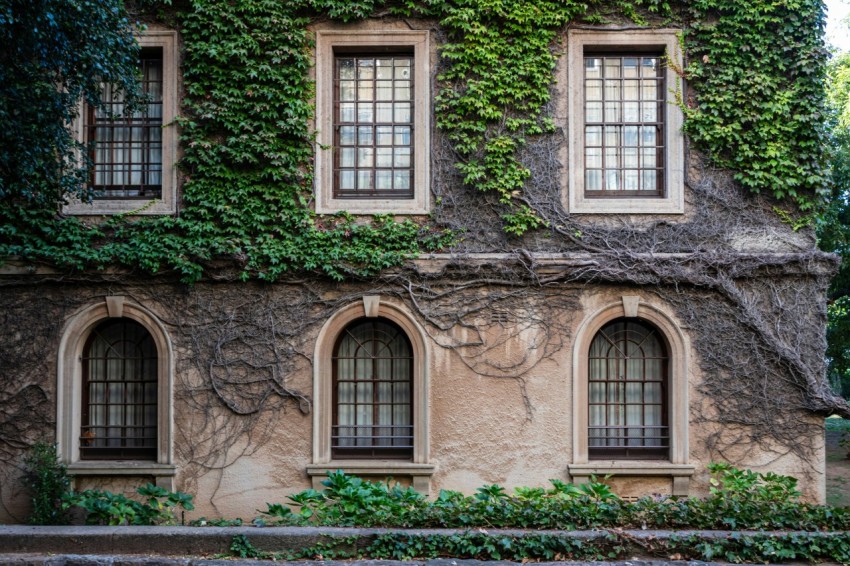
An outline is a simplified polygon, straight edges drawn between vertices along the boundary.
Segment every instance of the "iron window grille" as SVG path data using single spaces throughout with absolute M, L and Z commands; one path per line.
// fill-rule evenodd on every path
M 139 199 L 160 198 L 162 193 L 163 162 L 163 52 L 162 48 L 142 48 L 140 56 L 141 84 L 145 99 L 140 108 L 133 112 L 125 112 L 126 106 L 124 93 L 111 85 L 104 85 L 102 94 L 103 108 L 86 107 L 84 124 L 92 167 L 90 183 L 95 192 L 95 199 Z
M 369 198 L 412 199 L 414 195 L 414 82 L 414 56 L 405 54 L 338 54 L 334 61 L 333 105 L 334 150 L 333 167 L 333 198 Z
M 411 345 L 405 333 L 393 323 L 385 320 L 372 321 L 357 321 L 345 329 L 336 343 L 332 360 L 333 382 L 333 417 L 331 445 L 333 458 L 393 459 L 411 460 L 413 456 L 413 358 Z
M 584 56 L 584 156 L 585 194 L 588 198 L 635 197 L 663 197 L 665 192 L 665 150 L 664 127 L 666 107 L 665 94 L 665 64 L 662 56 L 649 54 L 595 53 Z
M 669 457 L 670 435 L 668 420 L 668 391 L 667 383 L 668 361 L 667 348 L 659 332 L 649 324 L 631 319 L 619 319 L 604 326 L 594 338 L 591 344 L 588 363 L 588 423 L 588 453 L 590 459 L 661 459 Z
M 152 336 L 141 324 L 127 319 L 107 320 L 94 329 L 83 350 L 82 424 L 80 436 L 80 459 L 87 460 L 119 459 L 142 460 L 156 460 L 157 435 L 158 355 Z

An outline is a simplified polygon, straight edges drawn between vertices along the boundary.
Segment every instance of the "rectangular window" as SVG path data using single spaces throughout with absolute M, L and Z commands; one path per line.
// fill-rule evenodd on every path
M 571 30 L 568 42 L 568 84 L 569 165 L 568 188 L 563 199 L 564 206 L 570 213 L 679 214 L 684 213 L 684 142 L 681 128 L 683 117 L 676 101 L 681 92 L 681 79 L 667 62 L 670 57 L 677 61 L 679 48 L 676 30 L 595 31 Z
M 95 194 L 92 203 L 73 200 L 62 208 L 64 213 L 78 215 L 99 215 L 120 214 L 159 215 L 176 213 L 177 204 L 177 179 L 176 168 L 178 139 L 176 123 L 178 94 L 178 66 L 177 35 L 175 31 L 152 26 L 135 36 L 141 48 L 139 62 L 141 88 L 148 98 L 132 113 L 124 114 L 126 101 L 122 92 L 106 85 L 101 95 L 106 107 L 98 110 L 83 103 L 74 126 L 78 140 L 87 146 L 92 166 L 89 183 Z
M 405 55 L 355 56 L 346 55 L 335 57 L 334 100 L 334 197 L 339 198 L 413 198 L 413 93 L 414 57 Z
M 315 161 L 316 211 L 321 214 L 345 211 L 355 214 L 426 214 L 430 212 L 429 161 L 430 78 L 429 73 L 429 33 L 425 31 L 395 30 L 384 31 L 318 30 L 316 37 L 316 121 L 318 148 Z
M 163 60 L 161 48 L 147 48 L 142 50 L 140 59 L 141 85 L 146 100 L 140 109 L 128 115 L 124 115 L 125 105 L 124 93 L 107 84 L 104 88 L 103 95 L 104 108 L 87 107 L 85 121 L 86 141 L 89 146 L 92 165 L 91 187 L 96 191 L 95 199 L 132 199 L 159 198 L 162 193 Z
M 586 55 L 584 59 L 584 91 L 585 97 L 584 156 L 585 193 L 589 198 L 664 196 L 664 135 L 665 93 L 662 57 L 642 55 Z

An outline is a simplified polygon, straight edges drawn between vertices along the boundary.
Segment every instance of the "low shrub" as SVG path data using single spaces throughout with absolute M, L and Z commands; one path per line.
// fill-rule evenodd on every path
M 23 483 L 29 492 L 32 506 L 28 522 L 34 525 L 59 525 L 68 524 L 69 518 L 66 510 L 62 504 L 63 499 L 70 490 L 70 479 L 68 475 L 66 466 L 59 461 L 55 444 L 39 441 L 34 444 L 24 459 L 25 472 L 23 478 Z
M 93 525 L 159 525 L 176 523 L 176 510 L 181 509 L 190 510 L 194 509 L 191 495 L 180 492 L 171 492 L 150 483 L 137 489 L 137 493 L 146 499 L 140 501 L 104 490 L 88 490 L 78 493 L 69 493 L 64 497 L 62 505 L 64 509 L 80 508 L 86 512 L 86 524 Z
M 289 504 L 268 504 L 264 520 L 289 525 L 304 525 L 421 528 L 514 528 L 548 530 L 568 530 L 602 528 L 706 529 L 739 530 L 777 529 L 800 530 L 850 530 L 850 508 L 837 508 L 801 503 L 795 478 L 769 473 L 763 474 L 735 468 L 727 464 L 713 464 L 708 467 L 712 475 L 710 492 L 707 498 L 647 497 L 632 503 L 622 500 L 603 482 L 593 477 L 588 483 L 577 485 L 551 480 L 551 487 L 518 488 L 511 494 L 499 485 L 482 486 L 474 495 L 466 496 L 458 492 L 443 490 L 432 502 L 411 489 L 388 483 L 372 482 L 338 471 L 329 473 L 324 490 L 306 490 L 289 497 Z

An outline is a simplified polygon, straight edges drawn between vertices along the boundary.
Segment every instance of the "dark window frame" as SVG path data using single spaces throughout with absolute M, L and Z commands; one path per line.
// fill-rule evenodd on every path
M 358 319 L 348 324 L 339 335 L 334 345 L 332 357 L 332 402 L 331 455 L 333 459 L 379 459 L 412 461 L 414 453 L 414 377 L 414 357 L 412 343 L 404 330 L 392 321 L 382 318 L 374 319 Z M 372 378 L 367 380 L 347 379 L 342 381 L 356 383 L 367 381 L 374 383 L 391 383 L 404 382 L 408 383 L 408 399 L 409 423 L 402 425 L 378 423 L 378 410 L 381 405 L 401 405 L 401 403 L 381 403 L 378 399 L 378 387 L 372 387 L 372 400 L 366 404 L 355 400 L 354 406 L 372 405 L 372 424 L 363 426 L 374 429 L 384 428 L 405 429 L 409 432 L 403 436 L 373 435 L 355 438 L 359 440 L 371 439 L 371 444 L 362 446 L 340 446 L 339 428 L 353 428 L 358 425 L 339 425 L 339 382 L 339 360 L 348 358 L 341 358 L 339 354 L 343 341 L 352 336 L 350 331 L 362 325 L 372 325 L 371 334 L 373 348 L 378 343 L 375 339 L 376 331 L 375 323 L 386 325 L 402 338 L 407 350 L 408 356 L 378 357 L 373 350 L 371 359 L 389 359 L 406 361 L 408 378 L 404 379 L 377 379 L 377 364 L 372 364 Z M 374 444 L 379 440 L 389 439 L 402 442 L 394 446 L 383 446 Z
M 587 399 L 588 421 L 588 459 L 593 460 L 668 460 L 670 456 L 671 441 L 670 416 L 670 346 L 662 332 L 648 321 L 632 318 L 618 318 L 607 323 L 598 330 L 591 341 L 588 352 Z M 606 371 L 606 379 L 594 379 L 592 375 L 592 359 L 606 360 L 606 369 L 611 361 L 622 363 L 629 357 L 625 354 L 621 357 L 591 357 L 594 345 L 600 337 L 606 339 L 613 348 L 622 352 L 622 348 L 617 348 L 605 331 L 618 324 L 626 324 L 624 332 L 629 333 L 629 325 L 636 326 L 646 332 L 644 339 L 655 338 L 663 355 L 658 357 L 642 357 L 641 360 L 652 359 L 660 360 L 660 376 L 654 376 L 654 379 L 647 379 L 646 366 L 644 361 L 641 381 L 623 379 L 623 383 L 642 383 L 660 382 L 661 423 L 657 425 L 610 425 L 608 408 L 613 405 L 622 406 L 625 415 L 628 406 L 640 406 L 642 416 L 646 406 L 653 403 L 646 403 L 643 390 L 641 403 L 627 402 L 625 396 L 622 401 L 610 402 L 607 385 L 621 381 L 610 379 L 610 371 Z M 605 383 L 606 395 L 604 402 L 594 404 L 591 389 L 592 383 Z M 605 424 L 593 424 L 591 408 L 595 405 L 605 407 Z M 595 430 L 620 431 L 623 437 L 596 436 L 591 433 Z M 648 438 L 659 441 L 659 446 L 628 445 L 630 441 L 640 441 Z M 613 440 L 616 445 L 602 446 L 593 446 L 594 439 L 609 443 Z M 638 436 L 629 436 L 630 431 L 640 431 Z M 647 431 L 652 431 L 653 435 L 646 435 Z M 624 445 L 618 446 L 619 441 L 623 441 Z
M 332 171 L 332 194 L 334 199 L 368 200 L 378 198 L 392 200 L 411 200 L 415 198 L 416 169 L 415 164 L 416 147 L 415 140 L 415 130 L 417 99 L 417 86 L 415 82 L 415 54 L 412 49 L 393 46 L 366 50 L 335 47 L 333 60 L 332 107 L 333 148 Z M 361 59 L 403 58 L 409 61 L 409 78 L 404 80 L 410 82 L 410 100 L 395 100 L 395 84 L 398 79 L 393 76 L 393 95 L 391 99 L 378 101 L 376 94 L 371 98 L 373 120 L 360 122 L 357 107 L 360 101 L 356 94 L 354 100 L 355 108 L 353 121 L 343 121 L 341 114 L 341 92 L 340 61 L 344 59 L 355 59 L 355 73 L 357 68 L 357 61 Z M 377 127 L 409 127 L 409 144 L 395 144 L 395 130 L 392 144 L 388 147 L 394 150 L 398 147 L 409 147 L 409 167 L 377 167 Z M 410 122 L 396 122 L 394 117 L 392 122 L 377 122 L 377 107 L 377 103 L 410 103 Z M 409 187 L 405 189 L 376 189 L 376 173 L 380 170 L 390 170 L 393 184 L 395 184 L 395 170 L 408 172 Z M 372 148 L 372 167 L 360 166 L 357 162 L 359 148 Z M 355 131 L 355 141 L 353 145 L 342 146 L 340 131 L 342 127 L 353 127 Z M 341 156 L 343 147 L 354 148 L 354 167 L 342 167 Z M 342 169 L 353 171 L 354 189 L 342 189 L 340 177 Z M 359 183 L 358 174 L 362 169 L 371 171 L 371 189 L 357 189 Z M 372 127 L 371 144 L 359 145 L 359 127 Z M 373 93 L 377 93 L 377 73 L 371 80 Z M 355 85 L 360 80 L 355 77 Z
M 164 157 L 163 115 L 165 108 L 165 83 L 168 79 L 165 75 L 164 47 L 153 46 L 141 48 L 139 63 L 142 91 L 149 96 L 152 84 L 159 83 L 159 99 L 149 98 L 142 103 L 143 109 L 131 115 L 125 116 L 117 112 L 112 116 L 107 115 L 99 116 L 96 108 L 87 104 L 85 108 L 83 128 L 88 149 L 88 155 L 92 165 L 88 184 L 95 191 L 94 198 L 98 200 L 143 200 L 162 197 L 165 170 Z M 104 86 L 103 101 L 110 110 L 116 107 L 124 107 L 120 92 L 114 91 L 112 86 Z M 121 149 L 128 154 L 138 150 L 142 157 L 140 161 L 134 161 L 130 158 L 120 159 L 114 156 L 117 149 Z M 98 160 L 99 144 L 106 144 L 110 157 L 109 161 Z M 115 182 L 117 178 L 131 178 L 137 170 L 141 183 Z M 159 80 L 150 79 L 150 70 L 158 67 Z M 126 141 L 115 142 L 116 134 L 122 130 Z M 151 116 L 150 108 L 159 106 L 158 116 Z M 152 155 L 158 147 L 160 160 L 153 159 Z M 114 182 L 98 182 L 99 175 Z M 152 182 L 157 174 L 160 182 Z M 134 139 L 139 133 L 141 139 Z
M 81 358 L 82 367 L 81 423 L 80 434 L 80 460 L 123 460 L 156 461 L 159 432 L 159 405 L 158 352 L 153 336 L 143 325 L 131 319 L 123 318 L 103 321 L 95 327 L 86 341 Z M 144 332 L 136 346 L 147 350 L 150 355 L 131 358 L 153 364 L 153 379 L 125 379 L 124 371 L 126 360 L 131 359 L 122 355 L 114 357 L 94 358 L 91 349 L 96 340 L 103 339 L 112 347 L 117 343 L 126 341 L 127 331 L 131 326 Z M 99 404 L 107 414 L 112 406 L 121 405 L 126 416 L 128 408 L 136 410 L 141 406 L 143 415 L 141 424 L 104 424 L 92 423 L 93 409 L 94 404 L 91 398 L 91 387 L 102 383 L 104 401 Z M 100 361 L 108 365 L 108 360 L 121 360 L 122 376 L 116 376 L 108 373 L 108 367 L 103 369 L 101 379 L 92 379 L 92 364 Z M 109 384 L 121 384 L 123 388 L 123 400 L 120 404 L 109 401 Z M 126 402 L 128 385 L 142 387 L 142 401 L 133 403 Z M 153 385 L 153 403 L 144 403 L 144 387 Z M 144 409 L 154 405 L 152 422 L 148 422 Z M 104 429 L 121 429 L 122 433 L 116 436 L 103 433 Z M 141 429 L 145 432 L 140 436 L 127 434 L 127 429 Z M 107 336 L 117 328 L 120 335 Z M 120 446 L 109 446 L 116 441 Z M 140 440 L 142 445 L 134 445 Z
M 582 110 L 582 166 L 581 175 L 586 176 L 583 184 L 585 197 L 589 199 L 667 198 L 668 152 L 668 141 L 666 137 L 666 126 L 668 122 L 666 72 L 666 64 L 663 46 L 616 47 L 604 46 L 586 46 L 582 57 L 581 86 L 583 94 L 584 106 Z M 626 122 L 622 103 L 627 101 L 624 98 L 623 72 L 620 73 L 619 86 L 620 97 L 616 100 L 620 105 L 620 120 L 608 122 L 605 113 L 606 94 L 604 70 L 606 58 L 636 58 L 641 59 L 646 57 L 657 58 L 659 62 L 655 79 L 658 85 L 654 102 L 656 106 L 656 122 L 644 121 Z M 617 166 L 607 167 L 606 147 L 615 147 L 606 145 L 605 126 L 614 127 L 655 127 L 656 142 L 655 149 L 655 167 L 643 167 L 640 141 L 634 146 L 626 146 L 621 133 L 620 142 L 615 146 L 620 149 Z M 592 58 L 602 58 L 601 93 L 602 112 L 601 121 L 588 122 L 587 78 L 585 69 L 586 61 Z M 587 126 L 601 128 L 601 145 L 597 146 L 600 150 L 602 163 L 601 168 L 590 168 L 600 171 L 602 190 L 589 190 L 587 178 Z M 619 171 L 620 177 L 618 184 L 623 187 L 625 183 L 623 175 L 627 169 L 637 171 L 639 185 L 643 184 L 642 171 L 651 169 L 656 171 L 655 190 L 606 190 L 606 171 L 613 170 Z M 639 164 L 636 169 L 623 166 L 623 149 L 627 147 L 635 147 Z M 637 101 L 639 109 L 643 99 L 639 96 Z M 637 80 L 644 81 L 642 75 Z

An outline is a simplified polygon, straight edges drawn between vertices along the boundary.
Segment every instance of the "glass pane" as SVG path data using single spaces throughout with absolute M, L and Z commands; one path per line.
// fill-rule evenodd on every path
M 620 58 L 605 58 L 605 68 L 604 70 L 605 78 L 620 78 Z
M 641 120 L 645 122 L 653 122 L 657 121 L 657 103 L 653 102 L 648 103 L 641 103 Z
M 351 101 L 355 100 L 355 81 L 340 81 L 340 95 L 339 97 L 341 101 Z
M 641 129 L 641 145 L 646 146 L 652 146 L 656 145 L 656 128 L 653 126 L 642 126 Z
M 397 59 L 395 63 L 396 66 L 394 76 L 395 79 L 410 79 L 412 78 L 410 66 L 411 61 L 408 59 Z
M 615 170 L 606 170 L 605 181 L 606 181 L 605 190 L 617 190 L 620 188 L 619 184 L 620 176 L 619 171 Z
M 392 167 L 393 163 L 393 149 L 388 147 L 378 147 L 376 155 L 376 167 Z
M 410 181 L 410 171 L 395 171 L 394 178 L 394 189 L 399 190 L 409 190 L 411 186 Z
M 340 189 L 345 190 L 353 190 L 355 187 L 355 174 L 354 170 L 343 170 L 339 172 L 340 185 Z
M 339 74 L 340 79 L 354 79 L 354 58 L 338 58 L 337 61 L 338 62 Z
M 620 145 L 620 134 L 622 127 L 620 126 L 605 126 L 605 146 L 616 146 Z
M 393 61 L 390 57 L 385 59 L 376 59 L 376 79 L 392 79 Z
M 585 92 L 586 100 L 591 101 L 598 101 L 602 100 L 602 80 L 587 80 L 585 83 Z
M 381 146 L 387 146 L 392 145 L 393 141 L 392 136 L 393 128 L 390 126 L 376 126 L 376 145 Z
M 602 122 L 602 102 L 587 102 L 585 110 L 585 118 L 588 123 Z
M 641 98 L 644 100 L 655 100 L 658 98 L 657 85 L 657 81 L 653 80 L 641 80 Z
M 605 168 L 617 168 L 620 166 L 619 161 L 619 149 L 617 146 L 612 148 L 605 148 Z
M 635 78 L 639 77 L 639 59 L 635 57 L 625 57 L 622 59 L 623 63 L 623 76 L 626 78 Z
M 602 152 L 601 148 L 586 148 L 585 153 L 585 166 L 589 168 L 602 168 Z
M 355 148 L 344 147 L 346 148 L 340 148 L 340 167 L 355 167 Z
M 405 123 L 411 122 L 411 107 L 410 103 L 395 103 L 394 108 L 395 109 L 394 116 L 394 122 Z
M 617 102 L 604 102 L 605 114 L 605 122 L 619 122 L 621 119 L 621 103 Z
M 373 103 L 358 103 L 357 106 L 358 118 L 358 122 L 373 122 Z
M 340 145 L 354 145 L 355 139 L 355 126 L 341 126 L 339 129 L 339 141 Z
M 374 59 L 358 59 L 357 64 L 357 78 L 361 80 L 365 79 L 370 80 L 374 78 Z
M 621 96 L 620 87 L 620 81 L 609 81 L 611 80 L 605 82 L 605 100 L 609 101 L 613 101 L 620 100 Z
M 623 100 L 629 100 L 634 101 L 639 100 L 639 87 L 640 81 L 636 80 L 624 80 L 624 85 Z
M 594 78 L 601 78 L 601 72 L 602 62 L 601 58 L 595 58 L 589 57 L 585 59 L 585 78 L 591 79 Z
M 653 191 L 657 191 L 657 185 L 656 170 L 643 170 L 642 173 L 642 190 Z
M 386 101 L 392 100 L 393 89 L 392 88 L 392 81 L 377 81 L 376 86 L 376 99 Z
M 359 126 L 358 129 L 358 145 L 372 145 L 373 142 L 372 139 L 373 128 L 370 126 Z
M 654 148 L 642 148 L 641 151 L 641 167 L 649 167 L 653 168 L 657 166 L 656 163 L 656 158 L 657 150 Z
M 597 191 L 602 190 L 602 170 L 592 170 L 588 169 L 585 173 L 585 189 L 591 191 Z
M 358 100 L 363 101 L 369 101 L 373 100 L 374 94 L 373 87 L 373 83 L 370 81 L 367 82 L 361 81 L 358 84 Z
M 399 127 L 395 127 L 395 136 L 394 145 L 410 145 L 411 137 L 411 127 L 401 126 Z
M 640 190 L 639 171 L 635 170 L 625 170 L 623 173 L 624 186 L 624 190 L 629 191 L 635 191 Z
M 641 62 L 642 66 L 642 77 L 655 77 L 659 75 L 660 67 L 660 62 L 659 58 L 653 57 L 644 57 Z
M 396 147 L 394 154 L 394 167 L 411 167 L 411 149 L 408 147 Z
M 358 167 L 373 167 L 373 148 L 369 147 L 367 148 L 358 148 Z
M 602 126 L 586 126 L 585 131 L 585 146 L 600 146 L 602 142 Z
M 623 120 L 626 122 L 632 122 L 632 123 L 640 121 L 640 106 L 638 102 L 625 102 L 623 105 L 623 111 L 624 115 Z
M 378 190 L 392 190 L 392 170 L 377 170 L 375 173 L 376 187 L 374 187 Z
M 395 99 L 401 101 L 408 100 L 412 100 L 411 93 L 411 82 L 402 80 L 396 82 L 395 87 Z
M 357 171 L 357 180 L 358 178 L 357 189 L 360 190 L 368 190 L 372 188 L 372 177 L 373 171 L 369 170 L 365 171 Z
M 393 119 L 393 107 L 392 103 L 376 103 L 376 112 L 375 121 L 379 123 L 392 123 Z
M 637 169 L 639 164 L 638 163 L 638 148 L 628 147 L 622 150 L 623 156 L 623 167 Z

